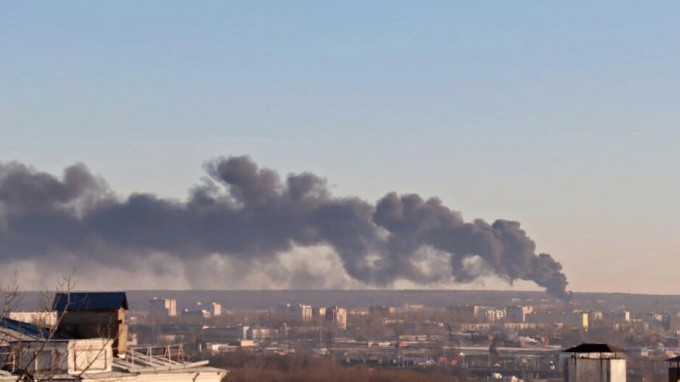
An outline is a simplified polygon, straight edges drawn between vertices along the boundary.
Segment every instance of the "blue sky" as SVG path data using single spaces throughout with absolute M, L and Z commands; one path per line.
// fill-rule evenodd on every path
M 468 219 L 517 219 L 539 246 L 563 264 L 573 290 L 657 293 L 680 293 L 675 286 L 680 220 L 680 128 L 680 97 L 679 2 L 529 2 L 385 1 L 137 2 L 40 2 L 0 1 L 0 161 L 17 160 L 56 174 L 72 163 L 84 162 L 122 196 L 138 190 L 181 199 L 203 175 L 202 162 L 220 155 L 250 155 L 259 164 L 285 173 L 311 171 L 327 178 L 335 195 L 354 195 L 372 201 L 391 191 L 437 196 Z

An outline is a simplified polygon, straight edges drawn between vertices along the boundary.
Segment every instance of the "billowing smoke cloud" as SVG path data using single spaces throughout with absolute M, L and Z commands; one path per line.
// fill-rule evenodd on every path
M 490 224 L 480 220 L 467 222 L 435 198 L 424 199 L 415 194 L 401 195 L 390 193 L 374 204 L 355 198 L 338 198 L 331 195 L 324 180 L 311 173 L 292 174 L 283 179 L 274 171 L 260 167 L 247 156 L 214 159 L 205 165 L 208 176 L 204 183 L 192 190 L 187 201 L 163 199 L 150 194 L 134 194 L 123 200 L 118 199 L 100 178 L 94 177 L 82 163 L 67 168 L 60 179 L 16 162 L 0 165 L 0 265 L 17 260 L 53 262 L 57 259 L 88 261 L 124 267 L 161 253 L 189 266 L 197 261 L 216 257 L 241 262 L 263 261 L 280 262 L 279 255 L 298 248 L 325 245 L 332 247 L 337 254 L 347 275 L 365 285 L 386 287 L 402 279 L 421 285 L 470 282 L 483 275 L 492 274 L 509 282 L 520 280 L 531 280 L 554 295 L 562 297 L 567 283 L 560 264 L 546 254 L 536 254 L 534 243 L 515 221 L 497 220 Z M 293 285 L 304 285 L 305 270 L 301 268 Z

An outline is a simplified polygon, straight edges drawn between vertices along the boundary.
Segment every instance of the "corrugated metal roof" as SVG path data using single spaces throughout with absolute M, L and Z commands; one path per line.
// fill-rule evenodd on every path
M 0 318 L 0 328 L 8 329 L 35 340 L 50 339 L 56 340 L 61 339 L 70 339 L 73 338 L 57 332 L 52 332 L 48 329 L 43 328 L 36 325 L 7 318 Z M 25 338 L 16 338 L 19 339 L 27 339 Z
M 607 344 L 593 343 L 584 343 L 575 347 L 569 348 L 562 351 L 569 353 L 624 353 L 625 351 L 621 349 Z
M 128 310 L 128 304 L 125 292 L 72 292 L 68 293 L 56 293 L 52 309 L 59 311 L 106 311 L 117 310 L 121 308 Z

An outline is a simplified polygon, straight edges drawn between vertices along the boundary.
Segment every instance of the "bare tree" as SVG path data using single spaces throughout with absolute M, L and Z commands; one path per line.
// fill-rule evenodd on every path
M 7 283 L 0 286 L 0 294 L 2 294 L 2 305 L 0 308 L 0 318 L 8 317 L 9 313 L 10 312 L 15 310 L 22 297 L 19 286 L 17 274 L 15 271 L 13 275 Z
M 71 368 L 69 362 L 73 363 L 73 368 L 79 372 L 75 379 L 80 379 L 84 373 L 96 366 L 104 352 L 110 352 L 110 346 L 113 341 L 110 333 L 102 333 L 101 337 L 79 345 L 79 349 L 73 349 L 73 345 L 58 334 L 58 326 L 62 317 L 54 314 L 52 303 L 55 293 L 65 293 L 68 297 L 76 286 L 73 272 L 57 280 L 55 292 L 44 290 L 39 295 L 39 309 L 32 318 L 32 324 L 10 318 L 11 312 L 16 312 L 19 304 L 23 298 L 16 273 L 6 284 L 0 287 L 2 303 L 0 315 L 0 361 L 0 372 L 4 380 L 27 381 L 51 380 L 58 373 Z M 74 354 L 73 359 L 69 359 L 69 353 Z M 111 330 L 102 327 L 102 331 Z M 75 357 L 76 352 L 80 357 Z M 69 301 L 67 306 L 73 302 Z

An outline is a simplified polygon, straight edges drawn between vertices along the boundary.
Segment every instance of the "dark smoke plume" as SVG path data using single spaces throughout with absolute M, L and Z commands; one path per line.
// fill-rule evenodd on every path
M 60 179 L 15 162 L 0 165 L 0 264 L 18 260 L 46 260 L 65 255 L 111 264 L 160 252 L 189 263 L 216 254 L 233 259 L 275 259 L 278 254 L 299 247 L 323 244 L 333 246 L 347 274 L 352 278 L 368 285 L 387 286 L 398 280 L 409 280 L 423 285 L 446 282 L 469 282 L 482 275 L 493 274 L 507 281 L 531 280 L 555 296 L 563 297 L 567 282 L 559 264 L 546 254 L 536 254 L 534 243 L 515 221 L 497 220 L 490 224 L 480 220 L 467 222 L 435 198 L 424 199 L 415 194 L 401 195 L 390 193 L 373 205 L 357 198 L 337 198 L 329 193 L 325 180 L 311 173 L 291 174 L 282 180 L 276 172 L 260 167 L 247 156 L 214 159 L 205 165 L 209 177 L 204 184 L 193 189 L 186 202 L 159 198 L 150 194 L 134 194 L 121 201 L 111 193 L 103 180 L 93 176 L 85 166 L 80 164 L 67 168 Z

